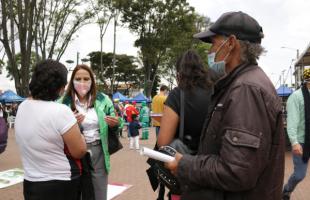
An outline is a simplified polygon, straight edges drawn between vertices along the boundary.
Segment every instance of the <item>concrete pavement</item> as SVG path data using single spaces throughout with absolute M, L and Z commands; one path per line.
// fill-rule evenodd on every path
M 147 177 L 145 171 L 148 167 L 146 163 L 146 158 L 139 155 L 137 151 L 129 149 L 129 142 L 127 138 L 122 138 L 121 140 L 124 146 L 122 150 L 111 156 L 111 163 L 112 169 L 109 178 L 109 183 L 120 183 L 134 185 L 132 187 L 113 200 L 155 200 L 158 193 L 154 193 L 150 185 Z M 10 129 L 9 136 L 8 147 L 4 153 L 0 155 L 0 171 L 11 169 L 17 167 L 22 167 L 18 149 L 16 145 L 14 133 L 13 129 Z M 22 188 L 22 184 L 18 184 L 4 189 L 0 189 L 0 200 L 23 200 Z M 296 189 L 292 196 L 291 200 L 310 200 L 310 177 L 307 177 Z M 285 177 L 285 181 L 287 180 L 293 169 L 290 152 L 287 152 L 286 156 Z M 155 142 L 155 130 L 152 129 L 149 140 L 140 140 L 140 146 L 153 147 Z

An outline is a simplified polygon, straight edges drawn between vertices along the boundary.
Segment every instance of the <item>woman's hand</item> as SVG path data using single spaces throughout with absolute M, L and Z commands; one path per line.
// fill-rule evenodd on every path
M 173 175 L 176 175 L 177 174 L 177 170 L 179 162 L 183 156 L 183 155 L 177 152 L 175 156 L 175 160 L 171 162 L 165 163 L 165 167 L 170 170 Z
M 104 118 L 109 127 L 112 128 L 118 125 L 119 125 L 119 121 L 118 117 L 107 116 Z
M 81 124 L 85 118 L 85 115 L 82 114 L 76 111 L 74 113 L 75 117 L 77 120 L 78 124 Z

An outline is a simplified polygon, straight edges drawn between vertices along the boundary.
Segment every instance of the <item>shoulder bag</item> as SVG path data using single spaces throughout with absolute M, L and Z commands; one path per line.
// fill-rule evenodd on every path
M 123 148 L 123 146 L 119 140 L 118 133 L 117 134 L 118 128 L 108 128 L 108 150 L 110 155 L 111 155 L 115 153 L 121 149 Z
M 175 153 L 178 152 L 182 154 L 192 154 L 195 152 L 194 151 L 190 149 L 187 145 L 183 143 L 184 127 L 184 119 L 185 111 L 184 113 L 185 108 L 184 101 L 184 93 L 181 89 L 180 98 L 180 114 L 179 133 L 179 137 L 173 140 L 169 146 L 164 146 L 159 149 L 160 152 L 170 155 L 174 157 Z M 164 167 L 164 163 L 156 160 L 154 163 L 152 167 L 157 177 L 159 182 L 164 184 L 169 189 L 172 194 L 181 194 L 181 188 L 179 183 L 177 179 L 169 170 Z

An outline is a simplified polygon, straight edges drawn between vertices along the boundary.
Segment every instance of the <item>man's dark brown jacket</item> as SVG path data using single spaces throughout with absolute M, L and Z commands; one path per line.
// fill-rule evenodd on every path
M 284 174 L 284 132 L 282 118 L 282 111 L 281 102 L 276 93 L 275 88 L 261 68 L 256 65 L 243 64 L 217 83 L 215 87 L 209 116 L 205 124 L 200 142 L 199 151 L 197 156 L 184 155 L 179 164 L 177 175 L 183 187 L 183 191 L 182 199 L 189 200 L 280 200 Z

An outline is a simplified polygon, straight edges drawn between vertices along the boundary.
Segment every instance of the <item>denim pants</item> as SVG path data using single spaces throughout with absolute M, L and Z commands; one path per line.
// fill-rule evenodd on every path
M 294 190 L 298 183 L 302 181 L 305 177 L 307 172 L 308 162 L 306 163 L 303 162 L 302 157 L 303 156 L 294 155 L 293 153 L 293 157 L 294 171 L 292 175 L 291 175 L 287 183 L 284 187 L 284 191 L 287 192 L 291 192 Z

